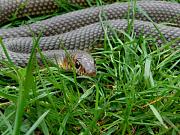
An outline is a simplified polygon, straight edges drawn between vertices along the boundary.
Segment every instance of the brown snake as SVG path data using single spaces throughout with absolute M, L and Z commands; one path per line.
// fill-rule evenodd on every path
M 127 2 L 115 3 L 102 6 L 88 8 L 60 15 L 41 21 L 30 24 L 8 29 L 2 28 L 0 30 L 0 34 L 6 47 L 12 61 L 17 65 L 22 67 L 26 66 L 33 46 L 33 40 L 32 36 L 38 36 L 41 32 L 42 36 L 39 42 L 39 47 L 43 52 L 46 57 L 52 59 L 56 58 L 61 67 L 67 70 L 72 68 L 69 64 L 65 51 L 61 50 L 62 47 L 67 49 L 74 63 L 74 64 L 78 74 L 95 75 L 96 71 L 93 58 L 87 53 L 83 51 L 76 51 L 79 50 L 92 50 L 104 37 L 105 32 L 103 28 L 105 25 L 109 35 L 113 35 L 112 29 L 126 31 L 128 27 L 128 22 L 132 20 L 125 19 L 135 17 L 133 24 L 134 31 L 136 36 L 143 35 L 146 37 L 152 37 L 156 38 L 157 44 L 161 45 L 167 42 L 175 41 L 174 42 L 173 46 L 178 47 L 180 46 L 180 39 L 179 41 L 180 33 L 180 4 L 162 1 L 137 1 L 136 4 Z M 59 8 L 53 0 L 0 0 L 0 19 L 1 25 L 7 22 L 14 12 L 17 18 L 29 15 L 38 15 L 53 12 Z M 77 3 L 81 5 L 86 4 L 85 0 L 72 0 L 71 3 Z M 1 55 L 0 60 L 5 60 L 6 57 L 1 47 L 0 52 Z M 155 23 L 165 23 L 163 22 L 172 24 L 177 27 L 168 26 Z M 132 11 L 136 10 L 136 12 Z

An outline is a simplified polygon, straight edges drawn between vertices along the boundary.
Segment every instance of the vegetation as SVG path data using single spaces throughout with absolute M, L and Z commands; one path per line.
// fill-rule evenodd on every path
M 51 135 L 60 134 L 100 134 L 104 135 L 115 134 L 135 134 L 139 135 L 148 134 L 159 134 L 157 135 L 170 134 L 175 135 L 180 134 L 180 107 L 179 103 L 180 89 L 180 69 L 179 71 L 180 54 L 179 50 L 174 50 L 170 47 L 172 43 L 165 44 L 161 47 L 157 47 L 155 41 L 153 49 L 148 46 L 148 41 L 153 39 L 147 38 L 142 36 L 137 38 L 134 35 L 132 30 L 120 38 L 116 36 L 110 39 L 108 35 L 104 35 L 104 48 L 97 49 L 92 54 L 96 61 L 97 67 L 97 77 L 78 76 L 74 73 L 66 72 L 57 67 L 46 67 L 42 69 L 34 63 L 34 52 L 32 52 L 31 58 L 26 68 L 21 68 L 14 66 L 11 62 L 5 63 L 5 68 L 0 68 L 0 134 L 4 135 L 9 134 L 24 134 L 28 135 L 33 134 L 53 134 Z M 10 27 L 24 23 L 22 20 L 17 20 L 5 26 Z M 50 16 L 44 16 L 29 20 L 28 22 L 33 22 Z M 33 45 L 37 46 L 38 40 L 36 38 Z M 71 6 L 71 10 L 78 8 Z

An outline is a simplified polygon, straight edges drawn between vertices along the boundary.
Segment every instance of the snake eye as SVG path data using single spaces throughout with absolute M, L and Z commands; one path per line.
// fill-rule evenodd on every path
M 81 68 L 79 67 L 81 66 L 79 61 L 77 60 L 75 63 L 76 70 L 77 69 Z

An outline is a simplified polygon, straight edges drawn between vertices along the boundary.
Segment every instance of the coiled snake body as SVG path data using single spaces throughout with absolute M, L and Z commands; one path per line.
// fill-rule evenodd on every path
M 135 4 L 129 3 L 128 2 L 116 3 L 103 6 L 93 7 L 72 12 L 57 16 L 41 21 L 35 23 L 14 28 L 0 29 L 0 35 L 3 39 L 4 44 L 6 47 L 11 59 L 16 65 L 23 66 L 27 64 L 33 45 L 32 36 L 38 36 L 41 32 L 42 36 L 39 42 L 39 47 L 47 58 L 52 58 L 56 57 L 63 68 L 68 69 L 70 68 L 67 62 L 66 54 L 64 50 L 56 51 L 62 48 L 66 48 L 70 55 L 73 59 L 74 63 L 77 68 L 77 72 L 81 74 L 94 75 L 96 71 L 93 58 L 87 53 L 83 51 L 72 51 L 75 50 L 90 50 L 95 47 L 98 42 L 105 36 L 104 27 L 105 25 L 109 35 L 113 34 L 111 29 L 127 31 L 129 20 L 123 18 L 131 18 L 135 17 L 136 19 L 133 23 L 134 32 L 135 32 L 137 36 L 142 34 L 147 37 L 152 37 L 156 38 L 157 44 L 161 45 L 169 41 L 174 41 L 174 47 L 180 47 L 180 40 L 177 39 L 180 37 L 180 4 L 161 1 L 139 1 Z M 17 17 L 21 17 L 26 14 L 31 15 L 37 15 L 52 12 L 57 9 L 56 3 L 52 0 L 23 0 L 19 1 L 13 0 L 0 0 L 0 6 L 1 10 L 0 19 L 1 24 L 5 23 L 12 15 L 15 11 Z M 2 48 L 1 50 L 0 48 L 1 60 L 5 60 L 6 58 Z M 164 23 L 164 22 L 173 24 L 176 27 L 161 25 L 163 24 L 154 24 L 157 23 Z M 73 0 L 70 2 L 74 3 L 78 2 L 81 4 L 85 4 L 84 0 L 80 1 Z M 137 9 L 137 12 L 132 12 Z

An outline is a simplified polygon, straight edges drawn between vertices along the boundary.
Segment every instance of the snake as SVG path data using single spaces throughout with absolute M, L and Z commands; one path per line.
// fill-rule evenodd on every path
M 180 44 L 180 5 L 179 3 L 163 1 L 149 1 L 141 0 L 143 1 L 129 2 L 116 2 L 109 4 L 89 7 L 54 16 L 43 20 L 32 23 L 10 28 L 0 28 L 0 37 L 2 38 L 2 42 L 6 49 L 4 51 L 3 47 L 0 47 L 0 61 L 7 61 L 7 56 L 5 53 L 6 50 L 12 62 L 18 66 L 25 67 L 28 63 L 34 44 L 34 38 L 40 36 L 38 43 L 38 47 L 42 52 L 42 53 L 47 59 L 52 61 L 61 67 L 66 70 L 72 70 L 72 66 L 74 66 L 77 73 L 81 75 L 96 76 L 96 66 L 95 61 L 89 52 L 98 46 L 103 41 L 105 33 L 113 37 L 114 31 L 117 32 L 119 37 L 121 37 L 123 32 L 128 30 L 129 26 L 129 22 L 132 22 L 134 32 L 137 37 L 142 35 L 146 37 L 152 37 L 156 39 L 156 43 L 160 46 L 169 42 L 173 42 L 172 48 L 179 48 Z M 27 16 L 46 15 L 57 11 L 59 7 L 55 0 L 0 0 L 0 25 L 2 26 L 11 20 L 13 16 L 20 18 Z M 69 0 L 68 2 L 72 4 L 85 5 L 89 4 L 84 0 Z M 38 53 L 37 55 L 38 63 L 43 64 L 42 59 Z

